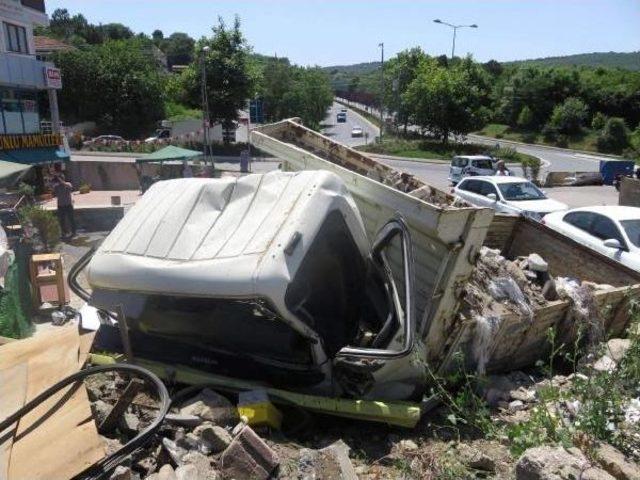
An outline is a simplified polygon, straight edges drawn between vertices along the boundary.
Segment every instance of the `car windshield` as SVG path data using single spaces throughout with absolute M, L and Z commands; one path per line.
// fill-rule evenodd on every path
M 512 201 L 517 201 L 540 200 L 547 199 L 543 192 L 530 182 L 520 182 L 518 183 L 506 183 L 498 184 L 501 193 L 505 200 Z
M 475 160 L 473 164 L 476 168 L 488 170 L 493 170 L 493 164 L 490 160 L 486 159 L 488 160 Z
M 636 219 L 632 220 L 624 220 L 620 222 L 624 229 L 629 239 L 635 247 L 640 247 L 640 219 Z

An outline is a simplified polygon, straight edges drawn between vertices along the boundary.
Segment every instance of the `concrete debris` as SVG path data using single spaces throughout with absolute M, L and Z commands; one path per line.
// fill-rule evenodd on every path
M 92 413 L 95 421 L 96 425 L 102 424 L 107 417 L 113 407 L 102 400 L 97 400 L 91 404 Z
M 201 417 L 194 415 L 185 415 L 178 413 L 168 413 L 165 417 L 165 422 L 175 425 L 180 425 L 188 427 L 195 427 L 203 423 L 203 419 Z
M 194 434 L 198 435 L 202 441 L 204 445 L 208 448 L 210 452 L 218 453 L 226 449 L 232 441 L 233 439 L 231 435 L 228 431 L 221 427 L 210 423 L 206 423 L 198 427 L 194 430 Z
M 219 464 L 224 478 L 249 478 L 257 480 L 266 480 L 279 464 L 278 457 L 272 449 L 248 426 L 244 426 L 240 432 L 222 454 Z
M 608 356 L 606 355 L 601 357 L 593 364 L 592 368 L 597 371 L 602 372 L 611 372 L 615 370 L 617 366 L 616 362 Z
M 458 455 L 462 463 L 473 469 L 490 472 L 494 472 L 496 468 L 496 464 L 495 460 L 477 448 L 466 444 L 460 443 L 456 449 Z
M 619 363 L 624 357 L 627 351 L 631 346 L 631 340 L 627 339 L 613 338 L 608 341 L 605 349 L 607 356 L 617 363 Z
M 640 423 L 640 397 L 631 400 L 625 407 L 625 422 L 629 424 L 636 424 Z
M 629 460 L 619 451 L 610 445 L 604 443 L 597 446 L 594 451 L 594 457 L 603 469 L 618 480 L 640 480 L 640 465 Z
M 516 480 L 574 480 L 578 479 L 587 480 L 616 480 L 610 474 L 594 465 L 590 462 L 578 448 L 568 448 L 544 446 L 527 449 L 521 456 L 516 466 Z
M 531 253 L 527 258 L 527 265 L 529 270 L 535 272 L 548 272 L 548 263 L 544 260 L 543 260 L 541 256 L 536 253 Z
M 320 450 L 302 449 L 299 455 L 298 470 L 298 478 L 306 480 L 358 480 L 358 475 L 349 458 L 350 447 L 343 440 L 339 440 L 328 446 Z
M 177 477 L 174 470 L 172 466 L 168 464 L 166 464 L 161 467 L 157 475 L 157 480 L 177 480 Z
M 233 404 L 225 397 L 207 388 L 202 390 L 199 394 L 183 404 L 180 410 L 180 415 L 197 416 L 205 420 L 211 421 L 219 425 L 226 426 L 235 425 L 239 419 L 237 411 Z
M 217 480 L 219 477 L 218 473 L 214 470 L 211 462 L 211 458 L 199 452 L 191 451 L 182 458 L 184 465 L 194 465 L 198 473 L 200 480 Z M 239 476 L 235 478 L 254 478 L 252 477 L 243 477 Z
M 175 470 L 175 475 L 178 480 L 200 480 L 200 475 L 195 465 L 191 464 L 187 464 L 179 467 Z
M 406 440 L 402 440 L 400 443 L 400 447 L 402 450 L 409 451 L 413 451 L 418 450 L 418 446 L 413 440 L 407 439 Z
M 187 450 L 179 446 L 176 442 L 166 437 L 162 439 L 162 444 L 165 450 L 169 455 L 172 461 L 177 465 L 181 465 L 183 462 L 182 458 L 187 454 Z
M 139 431 L 140 427 L 140 420 L 136 415 L 132 413 L 126 412 L 121 418 L 119 423 L 119 427 L 126 433 L 131 435 L 135 435 Z
M 130 468 L 122 465 L 118 465 L 109 478 L 109 480 L 132 480 L 133 478 L 132 473 Z

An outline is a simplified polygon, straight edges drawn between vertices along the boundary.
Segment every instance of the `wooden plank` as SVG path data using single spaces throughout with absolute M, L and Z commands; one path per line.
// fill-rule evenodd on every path
M 81 382 L 64 389 L 41 404 L 21 419 L 18 424 L 10 457 L 9 480 L 28 478 L 32 480 L 65 479 L 72 478 L 104 456 L 104 448 L 93 421 L 86 390 Z M 63 378 L 79 370 L 80 366 L 79 355 L 80 341 L 76 327 L 68 326 L 28 339 L 6 344 L 0 351 L 0 368 L 9 368 L 22 362 L 28 366 L 25 403 Z
M 21 363 L 5 369 L 0 370 L 0 420 L 5 419 L 24 405 L 27 387 L 27 363 Z M 15 433 L 17 425 L 13 424 L 5 430 L 0 432 L 0 480 L 8 480 L 9 476 L 9 471 L 10 457 Z

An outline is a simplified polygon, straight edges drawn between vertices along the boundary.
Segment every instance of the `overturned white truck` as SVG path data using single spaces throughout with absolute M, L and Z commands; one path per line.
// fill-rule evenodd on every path
M 283 160 L 284 171 L 238 178 L 174 180 L 155 184 L 114 229 L 91 260 L 88 269 L 92 305 L 112 311 L 119 305 L 127 320 L 135 355 L 169 364 L 182 364 L 227 376 L 265 382 L 270 386 L 335 396 L 380 399 L 417 398 L 425 385 L 425 365 L 446 369 L 455 351 L 471 354 L 477 321 L 462 309 L 463 292 L 486 237 L 506 255 L 534 251 L 536 240 L 546 242 L 540 254 L 560 252 L 568 259 L 574 249 L 585 264 L 579 268 L 583 278 L 616 287 L 597 294 L 596 302 L 608 307 L 604 326 L 620 333 L 629 322 L 628 303 L 638 295 L 640 276 L 593 252 L 587 252 L 572 240 L 549 234 L 545 227 L 516 219 L 495 222 L 493 211 L 455 203 L 452 197 L 289 120 L 252 131 L 252 143 Z M 503 370 L 532 361 L 545 354 L 546 329 L 570 321 L 567 300 L 556 300 L 525 320 L 512 313 L 506 312 L 486 347 L 489 370 Z M 574 269 L 561 258 L 553 258 L 549 269 L 565 276 Z

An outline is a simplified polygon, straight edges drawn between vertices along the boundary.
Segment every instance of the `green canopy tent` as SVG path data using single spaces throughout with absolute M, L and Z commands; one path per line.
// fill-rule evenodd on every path
M 8 188 L 17 184 L 27 173 L 32 167 L 31 165 L 0 160 L 0 188 Z
M 197 157 L 202 156 L 202 152 L 182 148 L 170 145 L 150 154 L 146 155 L 143 157 L 136 159 L 136 163 L 149 163 L 173 161 L 180 161 L 193 159 Z

